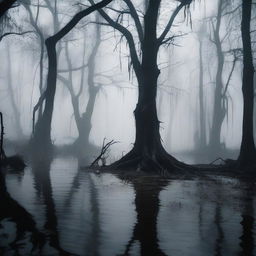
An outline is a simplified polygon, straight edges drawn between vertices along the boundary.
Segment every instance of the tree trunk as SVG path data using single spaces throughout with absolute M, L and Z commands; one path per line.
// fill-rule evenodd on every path
M 184 167 L 186 164 L 181 163 L 167 153 L 162 145 L 159 129 L 159 121 L 157 115 L 156 99 L 158 78 L 160 73 L 157 63 L 157 57 L 160 45 L 157 35 L 157 24 L 158 16 L 161 0 L 149 0 L 147 12 L 144 17 L 144 37 L 141 43 L 142 61 L 139 68 L 134 67 L 136 76 L 138 81 L 139 92 L 138 97 L 138 101 L 134 112 L 136 133 L 134 146 L 132 150 L 118 161 L 110 166 L 114 168 L 137 168 L 146 171 L 155 171 L 176 170 Z M 181 5 L 176 11 L 181 9 Z M 131 55 L 133 54 L 131 47 Z
M 46 149 L 47 151 L 52 149 L 51 134 L 51 125 L 54 103 L 54 99 L 56 90 L 57 72 L 57 61 L 56 46 L 59 41 L 73 29 L 80 20 L 94 11 L 104 7 L 109 4 L 113 0 L 104 0 L 78 13 L 58 32 L 53 36 L 49 37 L 45 42 L 48 56 L 48 66 L 47 87 L 45 93 L 45 106 L 42 117 L 37 123 L 35 129 L 34 138 L 33 136 L 32 144 L 38 148 L 39 145 L 41 149 L 44 154 Z
M 39 119 L 35 127 L 35 131 L 33 139 L 37 146 L 40 145 L 44 147 L 44 149 L 51 149 L 51 123 L 53 111 L 54 104 L 54 100 L 56 89 L 57 66 L 56 49 L 56 42 L 53 38 L 48 38 L 46 41 L 46 45 L 48 56 L 48 68 L 47 87 L 45 93 L 45 108 L 41 119 Z
M 205 119 L 204 100 L 204 90 L 203 85 L 204 87 L 203 68 L 203 62 L 202 53 L 203 43 L 201 39 L 199 39 L 199 106 L 200 124 L 200 134 L 199 139 L 200 137 L 200 141 L 199 145 L 201 150 L 206 148 L 206 124 Z
M 98 51 L 101 41 L 101 34 L 100 25 L 96 25 L 96 40 L 91 53 L 89 57 L 88 64 L 88 80 L 87 78 L 89 97 L 85 112 L 82 115 L 79 122 L 77 124 L 78 129 L 79 133 L 78 143 L 79 143 L 81 149 L 84 148 L 90 148 L 89 138 L 92 126 L 91 121 L 92 123 L 92 117 L 95 104 L 97 96 L 99 89 L 100 88 L 96 86 L 94 82 L 95 70 L 95 62 Z M 99 19 L 97 15 L 97 22 L 99 22 Z
M 255 162 L 256 155 L 256 151 L 254 142 L 253 131 L 253 119 L 254 97 L 254 85 L 253 81 L 254 77 L 254 69 L 252 55 L 251 41 L 250 30 L 251 12 L 252 0 L 243 0 L 242 5 L 242 19 L 241 28 L 243 48 L 243 71 L 242 88 L 244 105 L 243 112 L 243 118 L 242 139 L 239 158 L 238 158 L 241 165 L 249 165 Z
M 155 1 L 150 1 L 149 4 L 148 10 L 145 15 L 144 21 L 145 31 L 144 39 L 142 43 L 142 59 L 141 70 L 138 78 L 139 90 L 138 102 L 134 113 L 135 117 L 136 135 L 134 149 L 137 154 L 153 159 L 155 158 L 158 151 L 163 149 L 162 148 L 159 130 L 159 121 L 157 115 L 156 101 L 157 91 L 157 83 L 160 72 L 157 65 L 157 56 L 159 48 L 156 35 L 156 27 L 160 2 L 159 0 Z
M 218 153 L 221 149 L 221 141 L 220 139 L 222 124 L 225 117 L 225 109 L 224 109 L 222 93 L 223 87 L 223 82 L 222 77 L 224 62 L 224 57 L 222 49 L 221 41 L 219 33 L 220 33 L 220 28 L 222 16 L 222 10 L 223 0 L 219 0 L 218 11 L 217 15 L 216 28 L 213 28 L 214 40 L 214 41 L 216 48 L 218 63 L 217 62 L 216 82 L 216 86 L 214 98 L 214 102 L 213 117 L 211 130 L 210 139 L 209 143 L 210 149 L 213 153 Z

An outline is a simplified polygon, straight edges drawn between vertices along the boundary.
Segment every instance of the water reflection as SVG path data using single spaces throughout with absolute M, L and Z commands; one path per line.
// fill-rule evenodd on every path
M 243 193 L 244 197 L 243 205 L 242 210 L 242 214 L 241 216 L 242 220 L 240 223 L 242 227 L 242 234 L 240 237 L 240 241 L 241 239 L 240 245 L 242 249 L 239 255 L 241 256 L 244 255 L 253 256 L 254 254 L 254 205 L 255 185 L 253 182 L 249 182 L 248 185 Z
M 160 205 L 159 195 L 161 191 L 169 182 L 165 180 L 159 180 L 159 178 L 154 178 L 150 177 L 152 178 L 137 179 L 132 182 L 135 192 L 135 203 L 137 215 L 137 221 L 134 227 L 132 236 L 128 243 L 127 243 L 124 255 L 130 255 L 131 248 L 136 240 L 140 243 L 140 255 L 144 256 L 153 255 L 166 255 L 159 247 L 157 231 L 157 219 L 159 211 Z
M 101 255 L 105 256 L 122 255 L 182 255 L 201 256 L 224 255 L 255 255 L 254 247 L 255 233 L 255 214 L 254 210 L 255 198 L 255 182 L 228 178 L 211 176 L 190 180 L 166 180 L 158 177 L 138 177 L 129 181 L 120 178 L 110 174 L 98 174 L 79 170 L 77 160 L 72 158 L 59 158 L 52 161 L 32 161 L 30 166 L 26 168 L 23 175 L 11 172 L 0 171 L 0 255 L 84 255 L 88 256 Z
M 72 255 L 66 251 L 61 247 L 60 242 L 58 230 L 58 222 L 56 214 L 55 204 L 54 202 L 52 188 L 50 174 L 51 160 L 49 159 L 40 160 L 36 159 L 33 159 L 31 164 L 32 168 L 32 172 L 34 179 L 34 185 L 38 199 L 42 199 L 45 206 L 45 216 L 46 222 L 45 220 L 44 228 L 49 239 L 49 245 L 54 248 L 62 255 Z
M 11 197 L 7 190 L 6 186 L 5 175 L 5 170 L 0 169 L 0 230 L 5 226 L 1 225 L 3 224 L 5 219 L 15 224 L 15 228 L 13 230 L 14 235 L 12 240 L 8 239 L 11 234 L 5 233 L 0 234 L 0 255 L 9 254 L 10 251 L 14 251 L 16 255 L 19 255 L 19 249 L 24 248 L 24 244 L 27 232 L 31 233 L 30 234 L 30 242 L 32 243 L 32 247 L 29 252 L 40 252 L 45 242 L 45 239 L 42 233 L 37 230 L 36 224 L 31 214 L 15 200 Z M 4 244 L 5 240 L 9 240 L 9 244 Z M 4 223 L 8 226 L 8 223 Z

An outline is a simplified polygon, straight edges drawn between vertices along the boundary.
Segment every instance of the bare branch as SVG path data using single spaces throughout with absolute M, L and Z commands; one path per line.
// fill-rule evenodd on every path
M 169 31 L 171 27 L 172 26 L 175 19 L 175 18 L 179 12 L 185 5 L 182 1 L 176 8 L 172 14 L 164 30 L 158 39 L 158 43 L 161 44 L 162 44 L 162 43 Z
M 139 37 L 141 43 L 143 40 L 144 35 L 142 26 L 137 12 L 132 2 L 130 1 L 132 0 L 124 0 L 128 7 L 129 7 L 130 11 L 130 13 L 132 17 L 134 20 L 137 30 Z
M 1 37 L 0 35 L 0 41 L 2 41 L 2 39 L 10 35 L 24 35 L 30 33 L 35 33 L 35 31 L 26 31 L 24 32 L 8 32 L 4 33 Z
M 129 45 L 132 62 L 134 69 L 135 73 L 138 73 L 140 69 L 141 66 L 136 49 L 133 37 L 130 31 L 126 28 L 112 19 L 104 10 L 100 9 L 98 9 L 98 11 L 101 15 L 109 24 L 111 26 L 123 34 L 127 40 L 127 41 Z M 94 1 L 93 0 L 89 0 L 90 3 L 94 5 Z
M 119 143 L 113 140 L 112 140 L 105 144 L 105 142 L 106 138 L 104 138 L 101 151 L 98 157 L 92 162 L 90 166 L 92 167 L 99 166 L 98 162 L 99 162 L 101 159 L 104 167 L 105 163 L 105 159 L 106 159 L 105 155 L 108 150 L 110 147 L 111 146 L 117 143 Z

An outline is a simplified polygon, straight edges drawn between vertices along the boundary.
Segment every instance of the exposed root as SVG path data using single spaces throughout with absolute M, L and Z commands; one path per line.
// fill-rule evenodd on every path
M 139 154 L 133 149 L 127 154 L 119 160 L 108 166 L 109 169 L 120 170 L 126 170 L 133 169 L 133 170 L 149 172 L 154 173 L 154 172 L 162 174 L 163 173 L 169 173 L 174 172 L 181 171 L 185 172 L 194 170 L 197 168 L 181 162 L 176 159 L 170 155 L 164 150 L 160 150 L 160 151 L 153 155 Z

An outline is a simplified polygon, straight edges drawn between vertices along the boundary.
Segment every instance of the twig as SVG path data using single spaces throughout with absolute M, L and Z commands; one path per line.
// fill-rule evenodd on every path
M 90 167 L 99 166 L 98 162 L 101 160 L 102 160 L 104 166 L 105 164 L 105 158 L 104 156 L 107 151 L 110 147 L 111 146 L 119 142 L 112 140 L 105 144 L 105 142 L 106 138 L 104 138 L 100 154 L 99 155 L 91 164 Z

